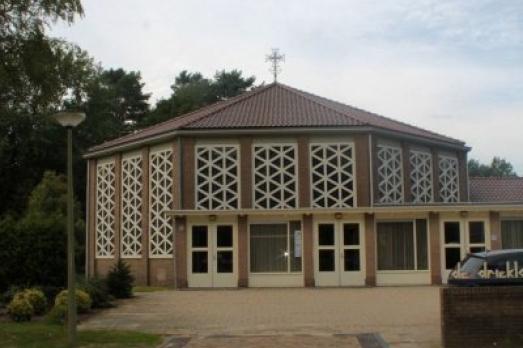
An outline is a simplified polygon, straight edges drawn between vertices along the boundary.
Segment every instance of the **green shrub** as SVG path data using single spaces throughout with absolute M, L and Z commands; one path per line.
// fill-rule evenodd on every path
M 84 313 L 88 312 L 91 308 L 92 304 L 91 298 L 90 298 L 89 294 L 82 290 L 76 289 L 76 304 L 78 313 Z M 62 306 L 67 308 L 68 302 L 68 290 L 63 290 L 56 296 L 55 303 L 55 307 L 59 307 Z
M 39 315 L 44 314 L 47 309 L 48 304 L 47 299 L 42 291 L 38 289 L 33 288 L 27 289 L 19 294 L 27 299 L 32 306 L 34 310 L 34 314 Z M 18 296 L 18 294 L 14 297 Z
M 67 281 L 67 255 L 66 251 L 67 237 L 65 225 L 66 219 L 67 186 L 65 177 L 51 172 L 46 172 L 43 176 L 41 181 L 34 189 L 28 202 L 26 211 L 20 216 L 7 215 L 0 217 L 0 281 L 0 292 L 7 290 L 10 286 L 29 287 L 39 286 L 52 287 L 62 287 Z M 76 253 L 76 266 L 78 272 L 82 272 L 85 259 L 84 247 L 85 224 L 81 218 L 79 203 L 75 201 L 75 215 L 74 228 L 77 242 Z
M 86 281 L 81 282 L 78 287 L 82 290 L 88 293 L 92 301 L 92 308 L 108 308 L 113 306 L 111 302 L 114 298 L 110 295 L 106 280 L 102 278 L 93 277 Z
M 47 319 L 49 323 L 56 324 L 61 324 L 65 323 L 65 321 L 67 313 L 67 306 L 63 305 L 55 305 L 49 312 L 47 315 Z
M 132 286 L 134 279 L 131 273 L 129 265 L 119 259 L 117 263 L 113 267 L 109 273 L 107 277 L 107 283 L 109 290 L 110 294 L 117 298 L 128 298 L 132 297 Z
M 31 320 L 31 318 L 34 312 L 33 306 L 30 303 L 25 296 L 20 295 L 20 296 L 16 295 L 7 307 L 7 313 L 11 319 L 18 322 Z

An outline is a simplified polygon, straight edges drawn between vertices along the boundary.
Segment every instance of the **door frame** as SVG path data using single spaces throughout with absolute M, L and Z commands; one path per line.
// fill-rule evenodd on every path
M 313 227 L 313 234 L 314 244 L 313 253 L 315 286 L 321 287 L 324 286 L 365 286 L 366 269 L 365 240 L 365 223 L 364 219 L 358 218 L 350 218 L 336 219 L 320 218 L 314 220 Z M 321 224 L 334 224 L 334 239 L 335 261 L 336 272 L 319 272 L 319 262 L 318 253 L 320 249 L 318 238 L 318 226 Z M 344 256 L 343 253 L 345 249 L 359 249 L 357 248 L 345 248 L 343 241 L 343 224 L 356 224 L 359 228 L 359 241 L 360 267 L 360 271 L 343 271 L 343 265 Z
M 441 275 L 443 284 L 447 284 L 448 278 L 451 271 L 446 269 L 446 248 L 449 244 L 445 243 L 445 222 L 458 222 L 460 229 L 460 241 L 459 245 L 460 251 L 460 262 L 468 254 L 471 247 L 484 246 L 485 250 L 490 250 L 491 246 L 491 242 L 490 219 L 487 217 L 478 217 L 473 216 L 469 217 L 447 217 L 440 219 L 440 235 Z M 482 222 L 484 226 L 484 244 L 474 243 L 470 243 L 470 239 L 469 226 L 470 222 Z M 458 244 L 452 244 L 457 248 Z
M 191 217 L 187 224 L 186 235 L 186 239 L 187 243 L 186 248 L 187 256 L 186 260 L 187 264 L 187 277 L 188 287 L 223 287 L 238 287 L 238 232 L 237 219 L 234 217 L 220 217 L 213 221 L 206 217 Z M 217 247 L 216 233 L 218 225 L 231 225 L 233 236 L 233 247 L 224 249 L 231 249 L 233 253 L 233 273 L 217 273 L 217 251 L 221 248 Z M 207 244 L 208 273 L 192 273 L 192 230 L 193 226 L 201 226 L 203 225 L 207 226 L 208 239 Z

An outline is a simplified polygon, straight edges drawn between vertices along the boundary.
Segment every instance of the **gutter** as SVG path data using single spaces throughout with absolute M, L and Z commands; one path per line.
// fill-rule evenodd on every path
M 292 215 L 333 214 L 337 213 L 356 214 L 394 213 L 437 212 L 460 212 L 464 211 L 477 212 L 497 211 L 500 212 L 517 211 L 523 213 L 523 203 L 509 203 L 496 204 L 486 203 L 477 203 L 449 205 L 407 206 L 381 206 L 354 208 L 309 208 L 287 209 L 245 209 L 223 210 L 176 210 L 168 211 L 164 214 L 171 217 L 213 215 L 223 216 L 244 215 L 253 215 L 257 216 L 270 215 Z
M 412 141 L 421 142 L 428 145 L 435 145 L 444 147 L 449 149 L 470 151 L 471 148 L 462 143 L 449 143 L 409 134 L 371 126 L 357 127 L 334 127 L 330 128 L 320 127 L 302 127 L 280 128 L 269 127 L 265 128 L 220 129 L 184 130 L 183 129 L 170 131 L 135 141 L 131 141 L 99 150 L 89 151 L 83 155 L 84 159 L 107 156 L 117 152 L 130 150 L 146 144 L 150 145 L 163 142 L 171 139 L 177 136 L 189 135 L 194 136 L 207 136 L 242 135 L 246 134 L 253 135 L 279 135 L 291 133 L 291 134 L 326 133 L 342 133 L 353 134 L 365 132 L 373 133 L 387 136 L 395 138 L 407 139 Z

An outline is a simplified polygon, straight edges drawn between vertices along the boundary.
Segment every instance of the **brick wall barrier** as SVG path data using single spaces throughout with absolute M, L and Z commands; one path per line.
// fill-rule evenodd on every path
M 449 287 L 441 288 L 440 294 L 441 298 L 441 318 L 442 340 L 444 347 L 448 348 L 459 347 L 517 347 L 523 346 L 523 287 L 516 287 L 502 286 L 498 287 Z

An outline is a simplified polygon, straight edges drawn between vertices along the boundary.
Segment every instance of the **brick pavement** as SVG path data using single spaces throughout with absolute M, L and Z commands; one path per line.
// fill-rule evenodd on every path
M 330 347 L 342 345 L 349 347 L 356 342 L 354 334 L 377 332 L 392 347 L 440 347 L 439 287 L 421 287 L 334 288 L 258 289 L 164 291 L 138 294 L 136 298 L 120 302 L 119 307 L 100 312 L 81 324 L 79 328 L 130 329 L 192 338 L 187 347 L 217 347 L 228 339 L 226 346 L 265 346 L 261 343 L 250 345 L 244 339 L 249 336 L 251 342 L 267 339 L 281 339 L 281 346 L 292 347 L 296 339 L 303 338 L 298 346 L 319 346 L 313 342 L 323 342 Z

